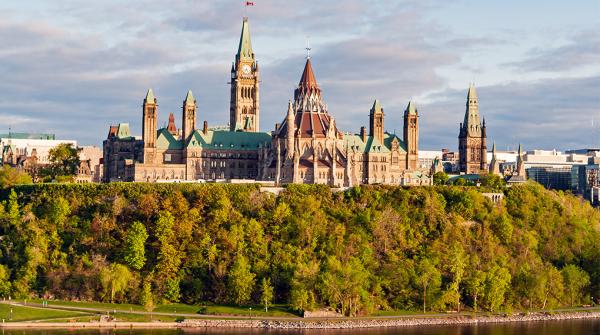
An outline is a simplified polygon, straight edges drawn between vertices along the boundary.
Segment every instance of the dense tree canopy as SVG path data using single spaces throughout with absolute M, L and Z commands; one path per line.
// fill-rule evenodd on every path
M 363 186 L 336 193 L 324 186 L 291 185 L 278 196 L 261 192 L 256 185 L 118 184 L 96 185 L 24 185 L 1 191 L 0 220 L 0 295 L 18 297 L 44 296 L 56 298 L 140 303 L 151 310 L 155 303 L 165 302 L 258 304 L 285 303 L 300 311 L 328 305 L 350 316 L 383 309 L 438 310 L 469 308 L 496 311 L 512 308 L 549 308 L 590 303 L 590 297 L 600 293 L 600 213 L 582 200 L 570 195 L 546 190 L 533 182 L 505 189 L 505 199 L 497 205 L 483 196 L 477 187 L 442 186 L 409 188 L 380 186 Z

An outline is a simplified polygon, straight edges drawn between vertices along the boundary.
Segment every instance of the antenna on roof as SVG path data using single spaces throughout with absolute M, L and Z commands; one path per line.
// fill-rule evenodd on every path
M 307 36 L 307 45 L 305 49 L 307 52 L 307 57 L 306 55 L 307 60 L 311 58 L 310 51 L 311 53 L 312 48 L 310 46 L 310 38 L 311 37 Z

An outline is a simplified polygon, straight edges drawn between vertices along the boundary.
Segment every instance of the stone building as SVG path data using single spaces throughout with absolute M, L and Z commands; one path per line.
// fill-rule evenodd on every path
M 488 170 L 487 159 L 487 142 L 485 119 L 481 122 L 478 106 L 478 100 L 475 86 L 471 84 L 468 91 L 466 106 L 466 110 L 464 118 L 464 122 L 460 124 L 459 141 L 459 168 L 461 173 L 472 174 L 476 174 Z
M 158 129 L 158 100 L 150 88 L 142 104 L 142 138 L 131 136 L 128 123 L 110 127 L 108 136 L 104 143 L 104 181 L 165 181 L 232 180 L 241 179 L 265 181 L 276 184 L 297 183 L 319 183 L 336 187 L 369 184 L 423 185 L 432 183 L 427 171 L 418 170 L 419 114 L 413 102 L 409 103 L 404 113 L 404 129 L 403 138 L 385 131 L 384 124 L 385 113 L 380 103 L 376 99 L 369 113 L 369 132 L 363 127 L 358 134 L 344 133 L 337 128 L 334 117 L 329 113 L 313 70 L 310 57 L 306 61 L 300 81 L 294 92 L 294 99 L 288 103 L 287 112 L 282 123 L 276 125 L 273 132 L 259 132 L 259 70 L 251 44 L 248 21 L 244 18 L 239 46 L 231 72 L 230 124 L 227 130 L 210 128 L 205 120 L 202 129 L 196 128 L 198 106 L 190 90 L 182 103 L 182 125 L 179 131 L 174 123 L 174 117 L 170 115 L 169 126 Z

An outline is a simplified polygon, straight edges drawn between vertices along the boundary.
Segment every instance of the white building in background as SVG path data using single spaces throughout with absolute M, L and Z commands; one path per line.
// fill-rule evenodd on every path
M 440 160 L 442 160 L 443 156 L 443 154 L 442 150 L 419 150 L 418 153 L 418 168 L 421 169 L 429 169 L 431 168 L 433 163 L 436 158 Z
M 6 164 L 17 165 L 19 158 L 35 156 L 37 157 L 37 164 L 49 164 L 48 154 L 51 149 L 63 143 L 71 144 L 73 147 L 77 147 L 77 141 L 73 140 L 56 140 L 55 135 L 51 134 L 14 133 L 11 132 L 7 134 L 0 134 L 0 151 L 2 154 L 2 162 Z

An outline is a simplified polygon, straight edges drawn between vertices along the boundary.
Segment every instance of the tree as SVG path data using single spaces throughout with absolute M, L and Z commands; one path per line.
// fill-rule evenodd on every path
M 232 300 L 235 304 L 240 305 L 248 302 L 254 287 L 255 281 L 255 275 L 250 270 L 250 266 L 247 259 L 243 255 L 239 254 L 237 255 L 228 276 L 228 284 Z
M 155 305 L 152 291 L 151 282 L 151 281 L 147 279 L 145 280 L 144 281 L 142 291 L 140 295 L 140 304 L 145 307 L 144 308 L 147 312 L 152 313 L 155 307 Z M 151 313 L 151 317 L 152 319 L 152 315 Z
M 3 165 L 5 166 L 0 167 L 0 188 L 4 188 L 4 189 L 13 187 L 14 185 L 27 184 L 32 184 L 32 178 L 26 173 L 17 169 L 11 167 L 7 165 Z
M 125 241 L 125 262 L 132 268 L 136 270 L 141 270 L 146 262 L 145 251 L 145 243 L 148 238 L 148 234 L 144 225 L 140 221 L 135 221 L 131 226 L 127 233 Z
M 71 177 L 77 174 L 80 162 L 77 149 L 70 143 L 62 143 L 49 150 L 48 157 L 50 164 L 49 168 L 45 169 L 45 174 L 53 179 L 57 179 L 57 177 Z
M 563 276 L 565 292 L 570 302 L 570 306 L 573 307 L 575 302 L 578 302 L 584 294 L 584 289 L 589 285 L 590 281 L 589 275 L 583 270 L 575 265 L 570 264 L 564 267 L 561 272 Z
M 504 302 L 506 293 L 510 286 L 511 280 L 511 276 L 509 272 L 506 268 L 495 265 L 486 273 L 485 290 L 485 297 L 489 311 L 493 312 L 497 311 Z
M 433 174 L 433 181 L 434 185 L 444 185 L 448 182 L 449 176 L 444 172 L 440 171 Z
M 460 295 L 459 288 L 464 276 L 465 268 L 467 264 L 467 256 L 462 246 L 457 242 L 455 242 L 452 247 L 450 253 L 448 268 L 452 276 L 452 281 L 450 285 L 450 289 L 454 291 L 455 302 L 457 310 L 460 312 Z
M 486 277 L 484 272 L 480 270 L 474 270 L 470 271 L 470 275 L 466 278 L 466 290 L 473 300 L 473 308 L 476 313 L 478 310 L 478 300 L 483 294 L 485 287 L 485 283 Z
M 124 292 L 127 288 L 130 282 L 133 277 L 131 273 L 126 266 L 119 264 L 115 263 L 107 267 L 100 269 L 100 281 L 106 295 L 110 295 L 110 302 L 113 303 L 116 295 Z
M 273 288 L 271 284 L 270 278 L 265 277 L 262 279 L 261 288 L 261 301 L 263 304 L 265 308 L 265 312 L 268 312 L 268 308 L 271 303 L 273 299 Z
M 434 287 L 438 288 L 441 283 L 441 275 L 440 271 L 436 268 L 434 264 L 430 259 L 426 258 L 422 258 L 418 264 L 417 267 L 416 279 L 415 280 L 418 285 L 422 288 L 422 294 L 423 312 L 426 313 L 427 299 L 427 294 L 428 288 Z
M 11 295 L 11 290 L 10 273 L 9 269 L 5 266 L 1 264 L 0 265 L 0 297 L 5 298 Z

